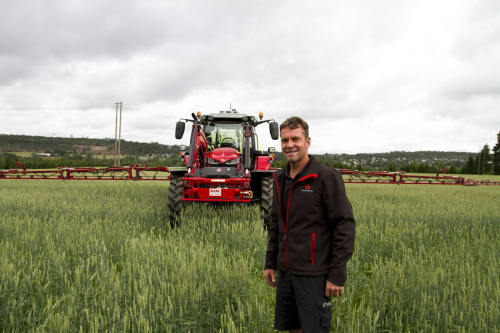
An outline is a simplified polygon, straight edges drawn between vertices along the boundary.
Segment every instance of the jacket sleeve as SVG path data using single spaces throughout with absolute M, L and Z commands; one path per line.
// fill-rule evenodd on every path
M 355 229 L 355 221 L 353 216 L 352 207 L 347 197 L 343 180 L 339 172 L 335 169 L 330 169 L 328 177 L 323 177 L 324 181 L 322 191 L 322 201 L 329 228 L 332 233 L 331 254 L 331 258 L 327 280 L 339 286 L 344 286 L 347 276 L 346 266 L 347 262 L 351 257 L 354 251 Z
M 273 194 L 272 216 L 268 230 L 267 249 L 265 257 L 265 269 L 272 269 L 277 270 L 277 261 L 279 245 L 278 243 L 279 227 L 278 223 L 279 205 L 277 195 L 277 185 L 273 178 L 274 187 Z

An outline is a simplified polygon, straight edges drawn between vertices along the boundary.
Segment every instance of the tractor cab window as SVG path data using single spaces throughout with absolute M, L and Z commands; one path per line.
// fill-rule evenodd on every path
M 257 133 L 254 134 L 255 140 L 255 142 L 256 150 L 261 151 L 259 150 L 263 150 L 262 149 Z
M 208 142 L 209 150 L 224 147 L 229 147 L 237 149 L 242 154 L 243 140 L 243 128 L 241 123 L 211 123 L 204 125 L 203 130 Z

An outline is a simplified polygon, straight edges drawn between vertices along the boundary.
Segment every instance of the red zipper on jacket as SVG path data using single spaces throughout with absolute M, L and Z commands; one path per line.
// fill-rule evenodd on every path
M 311 236 L 311 264 L 314 265 L 314 259 L 316 244 L 316 234 L 314 231 Z
M 289 219 L 288 218 L 290 205 L 291 197 L 293 190 L 294 186 L 298 183 L 303 181 L 309 178 L 317 178 L 318 174 L 311 174 L 303 177 L 294 182 L 291 186 L 289 192 L 288 200 L 287 203 L 286 220 L 284 220 L 285 224 L 285 239 L 284 237 L 285 243 L 285 266 L 287 270 L 288 268 L 288 241 L 287 237 L 288 229 L 288 223 Z

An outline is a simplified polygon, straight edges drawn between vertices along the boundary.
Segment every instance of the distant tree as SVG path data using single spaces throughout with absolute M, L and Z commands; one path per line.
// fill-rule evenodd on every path
M 5 169 L 17 168 L 16 167 L 16 163 L 19 159 L 18 158 L 15 154 L 10 153 L 6 153 L 5 155 L 4 153 L 4 160 L 3 164 Z
M 500 175 L 500 130 L 497 135 L 497 142 L 495 146 L 493 148 L 493 170 L 495 175 Z
M 475 167 L 476 165 L 474 157 L 471 154 L 468 158 L 466 163 L 463 168 L 462 173 L 467 174 L 474 174 L 476 170 Z
M 491 158 L 490 153 L 490 149 L 488 144 L 485 144 L 479 153 L 478 153 L 476 161 L 476 166 L 477 174 L 484 174 L 488 172 L 490 168 L 489 162 Z
M 52 154 L 55 156 L 61 156 L 65 155 L 66 151 L 65 153 L 65 150 L 58 148 L 54 150 L 53 149 Z
M 441 160 L 436 167 L 437 171 L 437 172 L 442 173 L 446 173 L 448 168 L 445 165 Z

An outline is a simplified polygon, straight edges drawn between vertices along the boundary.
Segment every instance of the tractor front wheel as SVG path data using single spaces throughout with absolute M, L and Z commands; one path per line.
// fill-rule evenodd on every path
M 179 226 L 181 222 L 180 217 L 180 213 L 183 206 L 183 200 L 182 202 L 183 192 L 183 183 L 182 178 L 178 177 L 171 178 L 168 196 L 169 220 L 170 224 L 172 228 Z
M 264 228 L 267 230 L 271 222 L 272 217 L 271 215 L 272 211 L 273 197 L 273 180 L 272 176 L 264 176 L 261 180 L 261 192 L 260 205 L 261 215 L 263 220 Z

